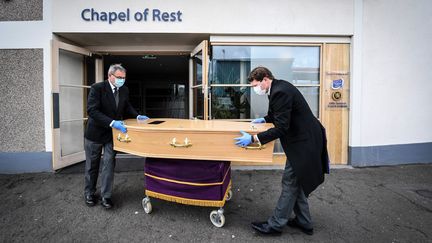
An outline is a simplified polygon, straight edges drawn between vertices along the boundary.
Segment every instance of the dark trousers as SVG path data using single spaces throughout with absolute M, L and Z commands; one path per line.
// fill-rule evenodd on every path
M 93 195 L 96 190 L 96 186 L 99 172 L 99 168 L 102 161 L 101 180 L 101 196 L 105 198 L 111 198 L 112 194 L 112 190 L 114 178 L 115 159 L 116 153 L 113 149 L 113 142 L 103 144 L 94 142 L 85 138 L 85 152 L 86 156 L 85 173 L 85 195 Z M 103 157 L 101 161 L 102 148 L 104 151 Z
M 301 187 L 297 182 L 297 178 L 291 165 L 289 161 L 286 161 L 286 164 L 282 180 L 282 191 L 276 207 L 273 214 L 268 221 L 269 225 L 275 229 L 281 231 L 282 229 L 287 223 L 293 211 L 297 217 L 298 223 L 306 228 L 313 228 L 310 214 L 309 209 L 308 201 Z

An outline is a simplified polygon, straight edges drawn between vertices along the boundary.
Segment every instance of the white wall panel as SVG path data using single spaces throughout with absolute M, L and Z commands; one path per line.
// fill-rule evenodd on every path
M 409 1 L 399 0 L 365 0 L 363 7 L 363 34 L 362 71 L 361 122 L 362 132 L 359 134 L 362 146 L 432 142 L 432 131 L 431 127 L 432 121 L 432 81 L 430 72 L 432 61 L 432 1 L 426 0 Z
M 146 1 L 116 1 L 112 0 L 102 1 L 95 1 L 79 0 L 75 1 L 57 0 L 53 2 L 53 32 L 137 32 L 146 33 L 150 32 L 161 33 L 171 32 L 184 33 L 190 33 L 261 34 L 326 35 L 353 35 L 353 0 L 310 0 L 306 1 L 296 0 L 270 0 L 266 1 L 250 0 L 227 1 L 229 0 L 214 1 L 186 0 L 182 1 L 169 0 L 165 1 L 150 0 Z M 115 21 L 110 24 L 103 21 L 86 21 L 81 18 L 82 10 L 92 8 L 99 12 L 125 12 L 129 7 L 130 15 L 129 21 Z M 181 22 L 166 22 L 152 21 L 151 13 L 155 8 L 162 11 L 173 12 L 182 11 Z M 147 7 L 150 11 L 147 21 L 135 21 L 133 15 L 137 12 L 143 12 Z

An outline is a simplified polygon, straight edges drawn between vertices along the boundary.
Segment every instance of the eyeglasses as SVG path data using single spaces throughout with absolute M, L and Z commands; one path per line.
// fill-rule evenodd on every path
M 110 74 L 113 76 L 118 79 L 125 79 L 127 77 L 119 77 L 113 74 Z

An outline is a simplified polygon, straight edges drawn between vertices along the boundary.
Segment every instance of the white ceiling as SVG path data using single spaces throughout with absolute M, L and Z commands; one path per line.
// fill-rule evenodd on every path
M 61 37 L 72 43 L 89 49 L 97 52 L 120 53 L 145 53 L 146 51 L 151 52 L 189 52 L 203 40 L 208 40 L 210 35 L 208 34 L 192 34 L 159 33 L 155 34 L 151 33 L 56 33 L 56 35 Z

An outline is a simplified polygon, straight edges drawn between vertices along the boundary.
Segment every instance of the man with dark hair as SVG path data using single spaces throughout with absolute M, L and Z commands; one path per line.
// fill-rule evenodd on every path
M 307 197 L 314 190 L 324 181 L 324 174 L 329 172 L 328 157 L 325 132 L 324 128 L 313 114 L 302 94 L 295 86 L 286 81 L 275 79 L 270 71 L 264 67 L 257 67 L 250 72 L 248 79 L 257 95 L 269 95 L 269 106 L 267 116 L 253 120 L 252 123 L 273 123 L 275 127 L 253 136 L 245 132 L 241 132 L 243 136 L 236 138 L 236 144 L 243 147 L 253 143 L 264 144 L 279 138 L 287 159 L 282 179 L 282 191 L 273 215 L 265 222 L 253 222 L 252 227 L 259 232 L 265 234 L 280 235 L 285 225 L 298 228 L 307 234 L 312 235 L 313 229 Z M 292 219 L 290 217 L 293 210 L 296 217 Z
M 112 127 L 124 133 L 128 132 L 122 121 L 126 116 L 135 117 L 140 120 L 148 119 L 148 116 L 139 115 L 129 102 L 129 91 L 127 87 L 123 86 L 126 76 L 126 70 L 119 64 L 114 64 L 109 67 L 108 74 L 108 80 L 101 82 L 92 85 L 88 97 L 87 108 L 88 118 L 87 127 L 85 133 L 85 152 L 86 156 L 85 173 L 85 201 L 88 206 L 94 206 L 98 199 L 95 197 L 96 185 L 99 172 L 99 166 L 102 160 L 101 183 L 101 205 L 107 209 L 114 207 L 111 198 L 112 192 L 116 151 L 113 150 L 112 131 Z M 101 161 L 102 147 L 104 151 L 103 158 Z

